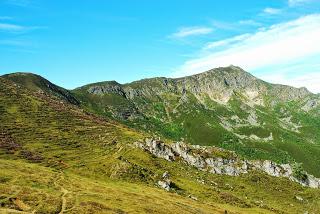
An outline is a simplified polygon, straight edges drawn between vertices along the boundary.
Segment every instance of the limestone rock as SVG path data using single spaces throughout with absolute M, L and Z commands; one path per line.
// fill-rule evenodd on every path
M 158 186 L 166 190 L 166 191 L 170 191 L 171 188 L 170 187 L 171 183 L 170 176 L 168 172 L 165 172 L 162 176 L 162 180 L 160 180 L 157 182 Z
M 158 181 L 158 183 L 157 183 L 159 186 L 160 187 L 166 190 L 166 191 L 170 191 L 170 183 L 169 183 L 165 181 Z
M 251 170 L 259 170 L 264 172 L 271 176 L 278 177 L 286 177 L 293 181 L 300 183 L 301 185 L 313 188 L 320 188 L 320 179 L 306 173 L 306 180 L 300 180 L 294 177 L 294 171 L 291 165 L 287 164 L 278 164 L 269 160 L 260 161 L 262 160 L 242 160 L 234 154 L 229 158 L 224 158 L 216 156 L 211 152 L 213 148 L 217 149 L 219 148 L 211 147 L 189 145 L 182 142 L 167 144 L 159 140 L 149 139 L 145 139 L 145 142 L 135 142 L 134 145 L 160 158 L 166 159 L 168 161 L 172 161 L 181 160 L 187 164 L 200 170 L 215 174 L 219 174 L 233 176 L 238 176 L 247 173 Z M 162 180 L 157 182 L 159 186 L 169 191 L 171 182 L 167 171 L 162 175 Z
M 318 105 L 320 102 L 318 100 L 312 99 L 313 100 L 309 100 L 302 108 L 302 110 L 306 111 L 307 112 L 318 106 Z

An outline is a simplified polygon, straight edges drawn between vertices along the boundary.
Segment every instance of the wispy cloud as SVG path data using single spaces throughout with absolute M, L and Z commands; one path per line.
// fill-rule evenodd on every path
M 216 48 L 223 47 L 225 48 L 226 46 L 234 44 L 247 38 L 250 37 L 250 34 L 245 34 L 241 35 L 226 39 L 218 41 L 208 43 L 203 49 L 204 50 L 211 50 Z
M 218 29 L 229 30 L 235 30 L 239 27 L 238 24 L 239 23 L 235 23 L 220 21 L 215 20 L 211 21 L 212 26 L 213 26 Z
M 254 27 L 259 27 L 263 25 L 262 23 L 252 19 L 244 19 L 246 20 L 242 20 L 234 22 L 230 22 L 214 20 L 211 20 L 210 24 L 214 27 L 214 29 L 224 30 L 225 31 L 240 32 L 244 31 L 246 29 Z
M 258 30 L 256 33 L 241 35 L 223 40 L 213 42 L 205 47 L 200 51 L 200 55 L 205 55 L 197 58 L 186 61 L 182 66 L 177 69 L 173 76 L 181 76 L 193 74 L 205 71 L 215 67 L 226 66 L 232 64 L 240 66 L 249 71 L 257 71 L 266 67 L 276 65 L 293 62 L 308 56 L 320 55 L 320 44 L 318 41 L 320 37 L 320 14 L 314 14 L 301 17 L 295 20 L 279 24 L 274 25 L 270 27 Z M 217 49 L 211 47 L 224 47 L 217 50 Z M 208 52 L 208 47 L 212 49 Z M 204 54 L 203 49 L 207 49 Z
M 269 8 L 265 8 L 263 11 L 263 14 L 271 15 L 275 15 L 283 13 L 282 12 L 282 10 L 277 8 L 273 8 L 267 7 Z
M 0 20 L 12 20 L 13 18 L 9 16 L 0 16 Z
M 47 27 L 39 26 L 26 26 L 15 24 L 5 23 L 1 23 L 0 21 L 0 31 L 4 32 L 13 33 L 25 33 L 34 30 L 40 29 L 44 29 Z
M 45 29 L 48 27 L 38 26 L 27 26 L 18 24 L 8 23 L 8 18 L 5 23 L 0 21 L 0 34 L 1 32 L 0 45 L 1 49 L 6 51 L 13 52 L 33 53 L 35 52 L 35 48 L 37 48 L 37 43 L 31 39 L 33 38 L 29 36 L 31 32 L 35 30 L 41 29 Z
M 175 33 L 170 36 L 172 38 L 183 38 L 193 36 L 204 35 L 209 34 L 214 31 L 212 30 L 214 29 L 207 27 L 196 26 L 192 27 L 183 27 L 181 28 Z
M 307 87 L 311 92 L 316 93 L 320 93 L 320 86 L 319 82 L 320 78 L 320 69 L 319 72 L 313 72 L 306 74 L 295 76 L 291 76 L 287 73 L 277 73 L 258 76 L 262 79 L 269 82 L 277 84 L 281 84 L 288 85 L 296 87 Z
M 261 23 L 254 20 L 240 20 L 238 23 L 241 25 L 256 26 L 261 26 L 262 24 Z
M 0 31 L 13 32 L 21 32 L 26 30 L 27 28 L 23 26 L 19 25 L 4 23 L 0 23 Z
M 19 25 L 4 23 L 0 23 L 0 30 L 3 31 L 7 31 L 14 32 L 26 30 L 26 27 Z
M 7 0 L 6 2 L 9 4 L 16 6 L 22 7 L 26 7 L 30 5 L 32 2 L 31 0 Z
M 25 47 L 27 47 L 31 46 L 31 43 L 25 40 L 17 39 L 9 39 L 5 40 L 0 40 L 0 45 L 7 46 Z
M 291 7 L 299 6 L 299 5 L 311 2 L 314 0 L 288 0 L 288 5 Z

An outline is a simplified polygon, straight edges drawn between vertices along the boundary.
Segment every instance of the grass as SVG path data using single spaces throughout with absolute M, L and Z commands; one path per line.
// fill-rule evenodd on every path
M 1 212 L 6 212 L 12 210 L 23 210 L 27 212 L 46 213 L 58 213 L 63 209 L 70 213 L 225 213 L 226 209 L 230 213 L 302 213 L 306 211 L 310 213 L 319 213 L 320 201 L 320 190 L 305 188 L 284 178 L 274 178 L 258 172 L 246 174 L 239 177 L 222 176 L 210 174 L 200 171 L 181 162 L 169 162 L 155 157 L 141 150 L 132 147 L 132 143 L 149 135 L 144 132 L 133 129 L 112 120 L 107 120 L 88 113 L 55 97 L 32 91 L 22 87 L 18 87 L 11 82 L 0 78 L 0 198 Z M 157 187 L 156 183 L 167 170 L 175 187 L 171 192 L 167 192 Z M 205 115 L 191 119 L 205 120 Z M 303 201 L 296 200 L 296 196 L 302 197 Z M 211 142 L 220 143 L 211 138 Z
M 141 130 L 151 133 L 173 140 L 178 140 L 183 139 L 189 143 L 201 145 L 214 145 L 233 150 L 245 158 L 254 159 L 270 159 L 274 161 L 282 163 L 293 162 L 301 162 L 306 171 L 319 177 L 320 153 L 319 144 L 320 136 L 317 131 L 320 127 L 319 121 L 319 115 L 316 113 L 304 113 L 297 110 L 301 109 L 301 102 L 296 101 L 286 102 L 280 101 L 273 97 L 267 96 L 263 98 L 266 102 L 266 106 L 255 106 L 254 108 L 245 104 L 242 100 L 248 100 L 238 91 L 229 102 L 227 106 L 214 102 L 205 94 L 199 95 L 202 99 L 201 103 L 191 92 L 187 92 L 187 101 L 181 105 L 180 101 L 181 95 L 177 90 L 175 83 L 171 80 L 167 80 L 167 85 L 164 87 L 164 79 L 160 78 L 155 78 L 135 82 L 131 84 L 124 85 L 123 87 L 130 87 L 142 91 L 147 91 L 151 94 L 143 94 L 132 99 L 126 99 L 121 96 L 121 102 L 114 101 L 120 95 L 110 94 L 106 94 L 98 96 L 87 93 L 87 87 L 81 88 L 74 91 L 79 100 L 84 100 L 82 106 L 87 110 L 101 115 L 107 117 L 112 117 L 121 123 L 123 123 L 134 129 Z M 261 126 L 244 126 L 236 128 L 232 131 L 228 131 L 220 125 L 220 117 L 230 118 L 236 114 L 241 120 L 246 120 L 249 115 L 247 111 L 255 111 L 260 125 Z M 292 122 L 301 123 L 300 133 L 284 129 L 280 125 L 279 118 L 285 117 L 283 112 L 288 112 L 292 117 Z M 236 133 L 247 136 L 255 135 L 261 138 L 268 138 L 272 132 L 273 140 L 269 142 L 263 142 L 247 139 L 240 139 L 232 133 Z M 137 116 L 127 120 L 118 117 L 123 112 L 129 112 Z M 274 86 L 267 84 L 268 90 L 272 91 Z M 272 101 L 275 101 L 275 105 L 271 106 Z M 232 125 L 238 125 L 234 121 Z M 108 111 L 106 107 L 113 110 Z

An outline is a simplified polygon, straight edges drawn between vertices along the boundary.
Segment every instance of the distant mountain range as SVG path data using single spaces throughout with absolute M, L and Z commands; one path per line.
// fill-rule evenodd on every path
M 270 160 L 280 164 L 291 164 L 299 167 L 299 169 L 320 178 L 320 95 L 311 93 L 307 89 L 267 83 L 236 66 L 212 69 L 196 75 L 175 79 L 161 77 L 141 80 L 126 84 L 109 81 L 90 84 L 71 90 L 64 89 L 37 75 L 29 73 L 16 73 L 0 76 L 0 165 L 5 175 L 0 175 L 0 204 L 4 211 L 17 210 L 28 212 L 73 212 L 96 213 L 107 211 L 117 213 L 119 207 L 125 212 L 130 212 L 131 207 L 139 212 L 159 212 L 156 205 L 147 204 L 136 207 L 137 200 L 144 201 L 146 196 L 142 191 L 150 191 L 168 213 L 173 209 L 181 212 L 198 213 L 224 213 L 226 209 L 231 213 L 259 213 L 289 213 L 318 212 L 320 190 L 306 189 L 283 178 L 274 178 L 259 172 L 249 173 L 236 178 L 223 175 L 211 175 L 194 167 L 180 162 L 169 162 L 155 157 L 163 157 L 161 149 L 156 152 L 150 147 L 145 147 L 151 154 L 134 147 L 132 143 L 139 141 L 143 142 L 146 137 L 163 140 L 167 143 L 181 141 L 190 144 L 222 149 L 214 150 L 216 156 L 225 158 L 229 151 L 235 151 L 240 159 L 253 160 Z M 171 190 L 177 194 L 170 207 L 167 203 L 171 196 L 153 187 L 160 180 L 165 185 L 170 174 Z M 193 155 L 209 154 L 190 146 Z M 127 200 L 130 205 L 120 204 L 115 198 Z M 49 203 L 50 199 L 62 202 L 59 206 Z M 272 186 L 275 190 L 261 187 L 262 184 Z M 113 202 L 99 201 L 101 196 Z M 113 191 L 112 198 L 108 198 L 108 190 Z M 265 201 L 260 200 L 260 195 L 265 195 Z M 39 192 L 47 197 L 37 196 Z M 19 175 L 18 179 L 13 178 L 15 174 Z M 97 187 L 102 192 L 96 193 Z

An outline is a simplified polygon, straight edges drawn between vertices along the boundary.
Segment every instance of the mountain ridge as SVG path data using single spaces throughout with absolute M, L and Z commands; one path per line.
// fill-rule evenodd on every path
M 128 85 L 142 81 L 146 81 L 150 80 L 159 79 L 166 80 L 164 79 L 171 80 L 182 80 L 186 78 L 190 78 L 199 76 L 204 75 L 209 73 L 213 73 L 217 71 L 217 69 L 233 68 L 234 69 L 241 70 L 243 73 L 248 74 L 256 79 L 264 82 L 271 85 L 281 87 L 288 87 L 290 88 L 303 90 L 314 95 L 319 95 L 319 93 L 315 93 L 311 92 L 305 87 L 296 87 L 288 85 L 271 83 L 268 82 L 263 80 L 256 77 L 250 73 L 237 66 L 231 65 L 227 67 L 223 67 L 215 68 L 202 72 L 196 74 L 188 75 L 187 76 L 174 78 L 170 77 L 166 77 L 162 76 L 163 77 L 158 77 L 144 78 L 139 80 L 135 80 L 131 82 L 125 83 L 119 83 L 118 81 L 114 80 L 107 80 L 98 82 L 94 82 L 90 83 L 77 87 L 73 89 L 65 89 L 71 91 L 79 89 L 83 87 L 95 85 L 99 85 L 107 83 L 112 83 L 114 84 L 123 86 Z M 40 75 L 30 72 L 12 72 L 14 73 L 10 73 L 2 75 L 2 77 L 6 78 L 10 78 L 10 76 L 27 75 L 29 75 L 39 77 L 49 82 L 49 81 Z M 13 77 L 11 80 L 15 81 Z M 57 84 L 51 83 L 52 84 L 56 85 Z
M 0 76 L 0 200 L 0 212 L 55 213 L 63 212 L 78 213 L 177 213 L 289 213 L 319 213 L 319 189 L 306 188 L 284 177 L 273 177 L 260 170 L 252 170 L 235 177 L 223 175 L 232 171 L 225 159 L 232 165 L 234 159 L 229 151 L 220 149 L 214 146 L 222 147 L 237 152 L 241 161 L 245 158 L 264 160 L 283 158 L 283 162 L 304 162 L 298 167 L 297 176 L 305 179 L 304 169 L 311 172 L 318 172 L 317 150 L 319 141 L 312 128 L 318 130 L 316 112 L 308 111 L 303 113 L 305 118 L 296 118 L 295 106 L 283 106 L 283 112 L 261 106 L 256 107 L 247 105 L 240 92 L 224 105 L 208 100 L 202 103 L 191 93 L 187 90 L 184 96 L 176 95 L 171 91 L 172 87 L 164 92 L 158 89 L 147 91 L 152 96 L 134 96 L 131 101 L 119 94 L 108 91 L 99 95 L 71 91 L 72 96 L 79 100 L 80 105 L 74 105 L 46 86 L 40 91 L 38 87 L 32 88 L 23 81 L 18 83 Z M 134 146 L 134 142 L 143 142 L 146 138 L 154 137 L 163 139 L 159 143 L 174 146 L 175 138 L 185 137 L 186 148 L 173 156 L 176 161 L 168 161 L 155 156 L 164 154 L 156 142 L 154 155 Z M 120 119 L 115 116 L 121 112 L 123 117 L 131 104 L 139 118 Z M 193 166 L 202 165 L 202 161 L 208 162 L 213 158 L 220 158 L 209 165 L 216 173 L 209 173 Z M 270 161 L 261 161 L 268 171 L 278 167 Z M 277 124 L 281 120 L 284 127 L 294 131 L 285 131 Z M 244 128 L 257 129 L 252 136 Z M 285 114 L 284 118 L 278 118 L 278 113 Z M 153 81 L 144 87 L 149 90 Z M 169 108 L 181 103 L 175 110 Z M 272 139 L 268 137 L 271 130 L 273 134 Z M 285 138 L 285 142 L 280 143 L 281 137 Z M 311 132 L 303 130 L 311 127 Z M 195 164 L 185 164 L 185 160 Z M 293 114 L 291 119 L 286 113 Z M 305 140 L 314 140 L 313 144 Z M 141 88 L 138 83 L 134 88 Z
M 48 80 L 41 76 L 36 74 L 25 72 L 19 72 L 15 73 L 7 74 L 0 76 L 6 79 L 8 79 L 18 84 L 23 85 L 32 91 L 42 90 L 44 92 L 50 93 L 55 95 L 56 96 L 68 101 L 69 102 L 76 105 L 79 105 L 79 101 L 74 98 L 71 94 L 70 91 L 54 84 Z
M 280 162 L 297 161 L 303 163 L 308 172 L 320 176 L 315 164 L 320 164 L 320 160 L 315 160 L 309 155 L 316 156 L 320 155 L 320 150 L 317 146 L 320 136 L 316 131 L 320 125 L 317 121 L 320 116 L 320 98 L 304 88 L 298 88 L 268 83 L 255 77 L 251 74 L 236 66 L 228 66 L 214 69 L 198 74 L 181 78 L 170 78 L 160 77 L 145 79 L 124 84 L 113 81 L 99 82 L 83 86 L 66 92 L 73 100 L 77 100 L 76 105 L 91 113 L 107 118 L 111 118 L 132 128 L 145 131 L 153 134 L 174 140 L 183 139 L 192 144 L 213 145 L 236 151 L 247 158 L 260 159 L 269 159 Z M 15 82 L 24 85 L 18 78 Z M 43 90 L 47 91 L 46 84 Z M 200 126 L 202 131 L 197 131 Z
M 169 77 L 154 77 L 137 80 L 127 83 L 120 83 L 115 80 L 97 82 L 95 83 L 89 83 L 82 86 L 77 87 L 70 90 L 76 90 L 84 87 L 96 85 L 100 85 L 106 83 L 113 83 L 118 85 L 125 86 L 141 82 L 142 81 L 151 81 L 159 79 L 164 80 L 171 80 L 176 81 L 183 80 L 187 78 L 196 78 L 200 76 L 211 74 L 217 72 L 218 69 L 223 69 L 224 72 L 226 68 L 232 68 L 228 71 L 232 71 L 237 70 L 242 72 L 242 74 L 245 74 L 252 77 L 257 80 L 261 81 L 267 84 L 270 84 L 274 86 L 283 87 L 288 87 L 292 89 L 297 89 L 305 91 L 308 93 L 312 94 L 317 95 L 317 94 L 311 92 L 305 87 L 296 87 L 288 85 L 279 84 L 269 83 L 256 77 L 250 73 L 237 66 L 236 66 L 230 65 L 232 66 L 215 68 L 197 74 L 189 75 L 182 77 L 173 78 Z
M 306 168 L 313 168 L 312 172 L 317 174 L 315 162 L 310 159 L 310 151 L 315 157 L 320 150 L 311 144 L 319 141 L 320 136 L 316 132 L 320 124 L 316 121 L 320 114 L 320 98 L 304 88 L 298 88 L 268 83 L 259 79 L 237 67 L 230 67 L 213 69 L 207 72 L 182 78 L 150 78 L 126 84 L 105 85 L 101 82 L 97 85 L 93 84 L 72 90 L 76 97 L 82 101 L 82 106 L 89 111 L 122 121 L 131 127 L 153 132 L 158 135 L 168 137 L 174 140 L 184 139 L 193 144 L 213 145 L 237 151 L 249 158 L 264 158 L 273 157 L 273 161 L 288 162 L 292 156 L 298 162 L 303 162 Z M 306 142 L 301 145 L 294 143 L 298 138 L 300 142 Z M 202 131 L 196 131 L 200 126 Z

